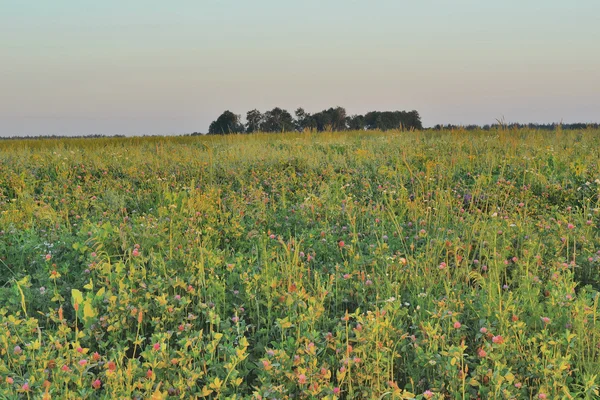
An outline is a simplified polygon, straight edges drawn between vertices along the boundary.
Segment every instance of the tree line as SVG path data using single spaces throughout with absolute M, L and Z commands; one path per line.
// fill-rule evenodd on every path
M 596 123 L 497 123 L 493 124 L 480 125 L 472 124 L 464 126 L 459 125 L 447 124 L 446 125 L 438 124 L 429 129 L 438 130 L 458 130 L 460 129 L 470 131 L 482 130 L 487 131 L 500 128 L 511 129 L 527 129 L 548 131 L 552 131 L 560 128 L 564 130 L 575 130 L 596 129 L 600 129 L 600 124 Z
M 411 130 L 423 130 L 420 114 L 416 110 L 408 111 L 372 111 L 362 115 L 347 115 L 345 108 L 337 106 L 312 114 L 307 112 L 302 108 L 298 108 L 292 116 L 287 110 L 277 107 L 263 113 L 256 109 L 246 112 L 246 124 L 242 123 L 241 116 L 228 110 L 224 112 L 214 121 L 209 126 L 209 134 L 220 134 L 266 132 L 276 132 L 303 131 L 307 130 L 320 132 L 327 131 L 360 130 L 390 130 L 394 129 Z

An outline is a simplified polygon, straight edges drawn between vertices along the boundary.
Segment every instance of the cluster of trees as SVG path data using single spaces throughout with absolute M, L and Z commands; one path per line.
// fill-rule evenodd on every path
M 214 121 L 210 124 L 209 134 L 249 133 L 256 132 L 278 132 L 311 130 L 318 131 L 368 130 L 377 129 L 381 130 L 402 129 L 423 129 L 421 119 L 417 111 L 373 111 L 363 115 L 354 115 L 348 116 L 345 109 L 341 107 L 330 108 L 314 114 L 308 113 L 302 108 L 298 108 L 295 112 L 295 118 L 285 109 L 276 107 L 271 110 L 263 113 L 256 109 L 246 112 L 246 124 L 241 123 L 241 116 L 228 110 L 224 112 Z

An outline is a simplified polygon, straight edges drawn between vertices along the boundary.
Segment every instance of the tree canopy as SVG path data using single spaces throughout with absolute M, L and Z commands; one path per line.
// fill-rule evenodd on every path
M 214 121 L 210 124 L 209 129 L 209 134 L 222 134 L 239 133 L 244 132 L 244 127 L 240 121 L 241 117 L 235 114 L 228 110 L 226 110 Z

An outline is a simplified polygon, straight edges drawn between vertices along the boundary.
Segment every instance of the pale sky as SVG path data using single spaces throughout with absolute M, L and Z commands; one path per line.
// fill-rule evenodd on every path
M 100 0 L 0 0 L 0 136 L 25 135 L 125 134 L 130 135 L 206 132 L 211 121 L 226 109 L 245 116 L 246 111 L 257 108 L 263 111 L 279 106 L 292 112 L 300 106 L 313 113 L 337 105 L 345 107 L 350 115 L 375 110 L 418 110 L 426 127 L 439 123 L 486 124 L 504 116 L 506 122 L 600 122 L 600 0 L 409 0 L 177 0 Z

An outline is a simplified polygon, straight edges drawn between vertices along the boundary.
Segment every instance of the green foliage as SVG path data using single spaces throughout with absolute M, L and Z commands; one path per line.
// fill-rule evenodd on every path
M 220 115 L 217 119 L 210 124 L 209 129 L 209 134 L 223 134 L 240 133 L 244 132 L 244 127 L 240 120 L 240 116 L 235 114 L 228 110 Z
M 356 132 L 305 134 L 75 140 L 3 141 L 0 150 L 0 397 L 57 399 L 106 398 L 404 399 L 598 398 L 600 381 L 600 166 L 600 136 L 597 130 L 547 132 L 499 129 L 490 131 Z M 311 117 L 299 109 L 296 116 Z

